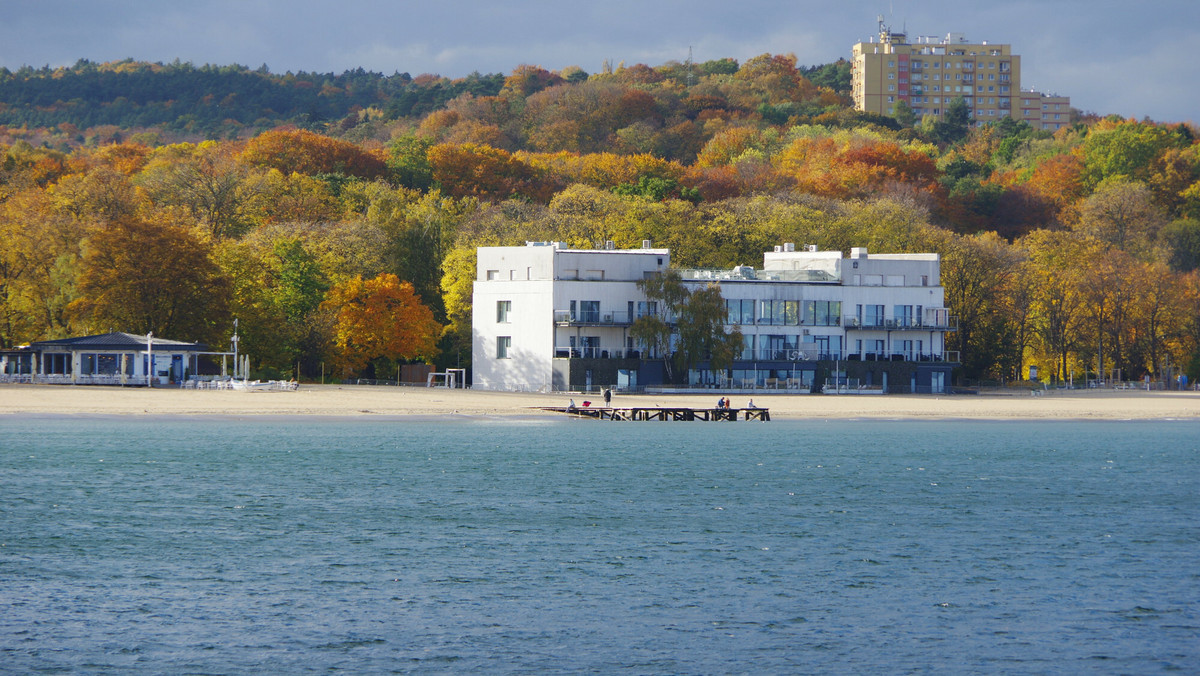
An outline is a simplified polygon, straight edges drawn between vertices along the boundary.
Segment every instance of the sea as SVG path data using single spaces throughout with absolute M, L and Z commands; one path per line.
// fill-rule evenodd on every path
M 731 674 L 868 673 L 1200 673 L 1200 425 L 1199 421 L 1023 422 L 922 421 L 622 422 L 544 418 L 373 419 L 93 417 L 0 416 L 0 672 L 28 674 L 468 673 Z

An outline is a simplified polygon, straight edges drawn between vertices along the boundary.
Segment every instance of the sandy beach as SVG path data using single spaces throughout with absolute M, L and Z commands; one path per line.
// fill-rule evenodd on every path
M 565 406 L 572 395 L 579 405 L 587 398 L 579 395 L 494 392 L 437 388 L 333 385 L 303 385 L 293 392 L 261 392 L 12 384 L 0 386 L 0 418 L 22 414 L 154 416 L 322 416 L 360 418 L 383 417 L 438 417 L 555 416 L 537 407 Z M 799 419 L 1094 419 L 1099 420 L 1200 419 L 1200 392 L 1094 391 L 1053 391 L 1034 397 L 1027 389 L 968 395 L 808 395 L 755 393 L 753 397 L 756 406 L 769 408 L 774 420 Z M 689 395 L 615 394 L 613 407 L 711 407 L 720 394 Z M 746 395 L 732 395 L 733 407 L 746 406 Z

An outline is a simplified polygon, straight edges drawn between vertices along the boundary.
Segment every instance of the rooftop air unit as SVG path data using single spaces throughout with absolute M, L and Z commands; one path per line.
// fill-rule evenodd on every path
M 652 245 L 652 241 L 648 239 L 644 239 L 643 241 L 642 239 L 642 248 L 645 249 L 650 249 Z
M 783 252 L 795 252 L 795 243 L 784 243 L 783 248 Z

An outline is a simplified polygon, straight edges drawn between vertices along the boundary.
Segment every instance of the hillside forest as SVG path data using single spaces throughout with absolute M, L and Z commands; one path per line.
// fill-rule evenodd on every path
M 859 113 L 850 106 L 848 62 L 800 67 L 793 56 L 765 54 L 750 60 L 604 66 L 599 73 L 521 66 L 507 76 L 474 74 L 463 79 L 363 72 L 275 74 L 264 68 L 82 61 L 69 68 L 0 70 L 0 348 L 74 335 L 121 331 L 228 346 L 234 318 L 257 377 L 389 377 L 402 362 L 469 367 L 475 247 L 554 240 L 579 248 L 639 246 L 644 239 L 670 249 L 678 267 L 759 266 L 763 253 L 786 241 L 846 252 L 938 252 L 947 302 L 960 327 L 947 347 L 962 353 L 959 383 L 1020 380 L 1031 365 L 1057 380 L 1103 371 L 1121 378 L 1200 376 L 1200 151 L 1196 126 L 1073 112 L 1073 124 L 1052 134 L 1009 119 L 973 127 L 962 99 L 951 104 L 945 119 L 916 119 L 902 105 L 894 118 Z

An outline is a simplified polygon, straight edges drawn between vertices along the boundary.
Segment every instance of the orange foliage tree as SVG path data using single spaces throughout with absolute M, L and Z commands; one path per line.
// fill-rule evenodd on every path
M 434 146 L 429 150 L 428 157 L 435 182 L 440 185 L 443 192 L 454 197 L 473 197 L 488 201 L 497 201 L 516 196 L 520 196 L 539 203 L 547 203 L 560 186 L 546 177 L 544 172 L 540 171 L 503 150 L 484 145 L 469 143 L 457 144 L 445 143 Z
M 251 165 L 277 169 L 285 175 L 296 173 L 306 174 L 337 173 L 369 179 L 373 179 L 384 175 L 386 171 L 384 159 L 352 143 L 331 138 L 303 130 L 276 130 L 263 133 L 248 142 L 242 154 L 242 160 Z
M 373 359 L 377 358 L 431 361 L 437 353 L 437 340 L 442 328 L 435 320 L 431 310 L 420 301 L 411 283 L 403 282 L 394 274 L 384 273 L 368 280 L 355 276 L 331 288 L 320 308 L 334 315 L 333 341 L 336 348 L 335 362 L 347 373 L 360 371 Z

